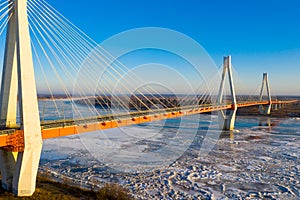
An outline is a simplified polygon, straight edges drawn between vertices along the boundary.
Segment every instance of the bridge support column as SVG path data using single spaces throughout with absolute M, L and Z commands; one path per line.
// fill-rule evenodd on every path
M 5 53 L 2 75 L 1 93 L 0 98 L 0 119 L 2 128 L 9 127 L 13 128 L 16 124 L 17 102 L 17 93 L 18 89 L 17 74 L 17 68 L 16 45 L 16 24 L 15 17 L 13 9 L 10 13 L 11 14 L 11 18 L 8 24 L 7 31 Z M 2 188 L 6 190 L 12 190 L 12 184 L 15 168 L 17 153 L 10 152 L 0 148 L 0 166 L 2 178 Z
M 273 104 L 272 107 L 272 109 L 277 110 L 278 110 L 278 104 Z
M 3 149 L 0 150 L 0 163 L 2 179 L 2 185 L 5 190 L 13 190 L 13 193 L 19 196 L 30 196 L 34 193 L 36 184 L 36 178 L 42 146 L 41 132 L 39 114 L 35 81 L 29 30 L 27 14 L 27 0 L 11 0 L 13 8 L 10 12 L 11 18 L 8 25 L 6 43 L 0 100 L 2 126 L 9 127 L 15 126 L 16 122 L 17 95 L 19 99 L 20 128 L 24 133 L 24 151 L 19 153 L 7 151 Z
M 267 92 L 269 104 L 265 107 L 262 105 L 259 106 L 259 110 L 261 114 L 268 115 L 271 113 L 271 108 L 272 106 L 271 101 L 272 103 L 271 98 L 270 89 L 269 84 L 268 77 L 267 73 L 263 73 L 263 78 L 261 90 L 260 95 L 260 101 L 262 101 L 264 88 L 264 85 L 266 85 Z
M 222 78 L 220 86 L 218 99 L 217 102 L 218 104 L 222 104 L 225 81 L 226 75 L 227 72 L 229 80 L 231 95 L 231 99 L 232 109 L 223 111 L 225 110 L 218 111 L 219 125 L 221 130 L 233 130 L 234 128 L 235 121 L 237 108 L 236 98 L 233 80 L 231 62 L 231 56 L 227 56 L 229 57 L 224 57 Z

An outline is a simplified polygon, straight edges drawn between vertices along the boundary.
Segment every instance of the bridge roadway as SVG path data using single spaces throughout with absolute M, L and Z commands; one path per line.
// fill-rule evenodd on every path
M 149 110 L 113 115 L 112 114 L 81 119 L 70 119 L 41 122 L 42 138 L 45 139 L 67 136 L 81 133 L 90 132 L 123 126 L 127 126 L 165 119 L 210 112 L 223 110 L 234 109 L 234 105 L 230 104 L 224 105 L 216 105 L 186 106 L 156 110 Z M 24 152 L 24 135 L 22 130 L 20 130 L 20 125 L 13 128 L 5 128 L 0 131 L 0 148 L 4 148 L 8 151 L 20 152 Z M 297 100 L 292 100 L 282 101 L 277 100 L 273 101 L 255 101 L 238 103 L 236 106 L 239 108 L 261 105 L 280 104 L 289 104 L 299 101 Z

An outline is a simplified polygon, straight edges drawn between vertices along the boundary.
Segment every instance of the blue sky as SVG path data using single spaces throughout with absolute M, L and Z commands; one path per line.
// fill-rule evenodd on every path
M 263 1 L 253 0 L 237 1 L 229 0 L 225 1 L 179 0 L 130 0 L 126 1 L 120 0 L 107 0 L 103 1 L 95 0 L 89 0 L 88 2 L 76 0 L 66 0 L 62 1 L 48 0 L 52 5 L 75 24 L 95 40 L 99 43 L 113 35 L 126 30 L 141 27 L 162 27 L 175 30 L 187 35 L 201 44 L 212 57 L 219 67 L 221 64 L 223 55 L 231 54 L 233 64 L 241 79 L 247 84 L 258 84 L 257 82 L 265 71 L 269 73 L 270 80 L 273 91 L 278 94 L 300 94 L 300 14 L 299 10 L 300 6 L 300 1 L 296 0 L 274 1 Z
M 291 94 L 300 95 L 300 11 L 300 0 L 270 1 L 246 0 L 242 1 L 226 0 L 228 1 L 178 0 L 89 0 L 88 2 L 80 0 L 47 0 L 51 5 L 98 43 L 102 42 L 118 33 L 136 28 L 147 27 L 159 27 L 171 29 L 182 33 L 197 41 L 207 52 L 219 68 L 222 64 L 223 56 L 231 53 L 233 65 L 244 85 L 254 89 L 260 84 L 263 72 L 268 72 L 270 80 L 272 93 L 286 95 Z M 129 58 L 141 59 L 150 53 L 141 53 Z M 143 63 L 143 60 L 129 62 L 128 58 L 123 60 L 129 64 Z M 157 54 L 163 58 L 169 56 Z M 152 60 L 145 58 L 145 63 Z M 5 43 L 3 39 L 1 46 Z

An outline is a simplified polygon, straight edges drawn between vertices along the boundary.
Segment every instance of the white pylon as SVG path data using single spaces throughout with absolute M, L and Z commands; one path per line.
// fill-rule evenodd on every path
M 226 56 L 228 57 L 224 57 L 223 68 L 223 70 L 221 82 L 219 92 L 217 103 L 222 105 L 223 95 L 225 82 L 226 72 L 228 75 L 230 88 L 231 94 L 231 101 L 232 107 L 229 113 L 224 113 L 227 111 L 220 110 L 222 111 L 218 111 L 219 123 L 220 129 L 223 130 L 233 130 L 234 128 L 235 121 L 237 108 L 236 98 L 234 85 L 232 73 L 231 60 L 231 56 Z
M 3 65 L 2 78 L 1 90 L 0 101 L 1 111 L 0 109 L 1 125 L 2 128 L 14 126 L 16 124 L 17 100 L 17 91 L 18 87 L 17 80 L 17 68 L 16 45 L 16 22 L 14 12 L 14 8 L 12 8 L 9 14 L 11 18 L 8 24 L 7 30 L 6 41 L 5 53 Z M 2 188 L 6 190 L 12 190 L 12 184 L 15 168 L 16 161 L 16 157 L 17 153 L 10 152 L 0 149 L 0 166 L 2 178 Z
M 16 125 L 17 96 L 19 100 L 20 128 L 24 133 L 24 151 L 19 153 L 9 152 L 2 150 L 0 152 L 0 163 L 2 178 L 2 185 L 5 190 L 13 190 L 13 193 L 19 196 L 30 196 L 34 193 L 36 184 L 36 178 L 42 146 L 42 141 L 38 105 L 32 55 L 30 39 L 27 9 L 27 0 L 8 0 L 12 7 L 13 7 L 9 13 L 11 17 L 8 24 L 2 81 L 0 100 L 1 112 L 1 121 L 5 127 L 12 127 Z
M 268 75 L 267 73 L 263 73 L 263 77 L 261 90 L 260 95 L 260 101 L 262 101 L 263 97 L 264 86 L 266 85 L 267 94 L 268 98 L 269 104 L 264 107 L 263 105 L 260 105 L 259 108 L 260 113 L 265 115 L 269 115 L 271 112 L 271 108 L 272 106 L 271 97 L 269 83 L 268 79 Z

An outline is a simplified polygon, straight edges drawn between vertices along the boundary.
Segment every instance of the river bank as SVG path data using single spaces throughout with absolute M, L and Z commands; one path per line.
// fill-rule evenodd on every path
M 30 197 L 23 197 L 21 198 L 16 196 L 10 192 L 3 190 L 0 185 L 0 199 L 7 200 L 16 200 L 20 199 L 31 200 L 58 200 L 56 199 L 63 200 L 87 200 L 94 199 L 92 200 L 113 199 L 117 199 L 128 200 L 132 199 L 128 193 L 128 191 L 121 187 L 117 185 L 112 184 L 106 185 L 102 188 L 96 191 L 89 190 L 80 188 L 81 187 L 72 186 L 67 183 L 53 181 L 50 177 L 47 177 L 43 174 L 39 174 L 37 178 L 36 189 L 35 193 Z M 0 184 L 1 182 L 1 175 L 0 177 Z
M 97 196 L 95 192 L 93 192 L 75 187 L 70 186 L 66 184 L 61 183 L 52 181 L 52 180 L 44 178 L 39 176 L 37 180 L 37 186 L 36 191 L 32 197 L 21 198 L 24 199 L 37 200 L 41 200 L 46 199 L 44 200 L 53 199 L 58 199 L 67 200 L 71 199 L 75 200 L 84 199 L 97 199 Z M 7 200 L 11 200 L 20 199 L 11 193 L 4 190 L 0 186 L 0 199 Z

